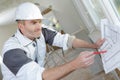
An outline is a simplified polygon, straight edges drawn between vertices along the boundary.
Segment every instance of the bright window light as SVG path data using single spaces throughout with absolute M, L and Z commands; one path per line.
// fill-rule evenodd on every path
M 15 11 L 16 8 L 11 8 L 13 9 L 10 9 L 0 13 L 0 25 L 4 25 L 10 23 L 12 23 L 14 21 L 14 17 Z

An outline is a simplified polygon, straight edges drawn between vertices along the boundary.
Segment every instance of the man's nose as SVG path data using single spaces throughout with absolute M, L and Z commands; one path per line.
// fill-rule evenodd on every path
M 36 27 L 41 29 L 42 25 L 41 23 L 37 23 Z

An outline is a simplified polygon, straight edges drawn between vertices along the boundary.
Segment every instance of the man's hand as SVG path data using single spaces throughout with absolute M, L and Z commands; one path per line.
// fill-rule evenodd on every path
M 100 48 L 105 41 L 105 39 L 98 39 L 95 44 L 96 46 L 96 48 Z
M 81 52 L 79 56 L 70 62 L 66 63 L 62 65 L 58 66 L 48 69 L 44 70 L 43 75 L 43 79 L 46 80 L 59 80 L 65 76 L 69 74 L 75 70 L 79 68 L 85 68 L 89 66 L 94 63 L 94 59 L 95 55 L 94 52 L 84 51 L 85 52 Z
M 81 52 L 79 56 L 74 60 L 73 59 L 73 63 L 72 66 L 77 69 L 78 68 L 85 68 L 89 66 L 94 63 L 95 54 L 92 53 L 94 52 L 85 51 L 83 52 Z

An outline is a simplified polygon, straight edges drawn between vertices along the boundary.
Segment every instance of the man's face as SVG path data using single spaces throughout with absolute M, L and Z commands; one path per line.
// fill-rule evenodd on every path
M 20 25 L 18 26 L 24 36 L 25 36 L 32 40 L 38 37 L 40 37 L 41 31 L 42 27 L 41 29 L 41 23 L 42 25 L 41 20 L 37 19 L 38 20 L 25 20 L 23 24 L 17 23 Z

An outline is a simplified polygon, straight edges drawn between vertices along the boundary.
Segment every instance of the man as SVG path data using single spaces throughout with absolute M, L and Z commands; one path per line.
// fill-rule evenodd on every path
M 73 71 L 79 68 L 84 68 L 90 66 L 92 63 L 93 65 L 95 55 L 91 52 L 85 51 L 80 53 L 80 55 L 75 59 L 68 63 L 55 67 L 48 69 L 44 69 L 44 61 L 46 50 L 46 42 L 47 44 L 56 46 L 63 47 L 63 49 L 74 48 L 78 48 L 82 47 L 87 48 L 99 48 L 102 44 L 105 41 L 103 40 L 96 41 L 98 42 L 94 44 L 91 44 L 87 42 L 76 38 L 67 34 L 65 34 L 63 35 L 57 32 L 52 31 L 46 28 L 42 28 L 42 24 L 41 22 L 43 18 L 39 9 L 37 6 L 29 2 L 28 2 L 21 4 L 16 10 L 16 15 L 15 17 L 18 25 L 18 29 L 16 33 L 7 41 L 6 42 L 3 48 L 2 54 L 3 60 L 2 68 L 3 80 L 58 80 L 67 75 Z

